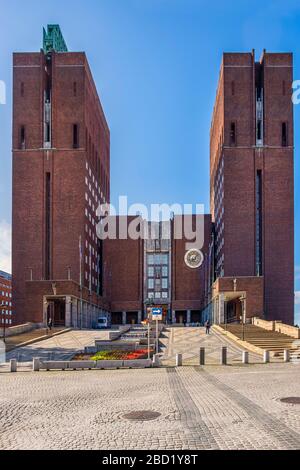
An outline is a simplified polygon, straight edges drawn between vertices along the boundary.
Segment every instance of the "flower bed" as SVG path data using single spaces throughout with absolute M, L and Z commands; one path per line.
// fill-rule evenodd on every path
M 148 358 L 148 350 L 146 349 L 137 349 L 139 350 L 131 351 L 100 351 L 90 358 L 93 360 L 129 360 L 144 359 Z
M 125 351 L 117 350 L 105 351 L 100 351 L 95 354 L 91 355 L 87 354 L 77 354 L 72 360 L 92 360 L 96 361 L 103 360 L 127 360 L 148 359 L 148 349 L 138 349 L 134 351 Z M 152 356 L 154 350 L 150 350 L 150 355 Z

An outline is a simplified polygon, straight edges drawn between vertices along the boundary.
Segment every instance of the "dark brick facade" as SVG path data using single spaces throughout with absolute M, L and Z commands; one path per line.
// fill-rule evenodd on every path
M 14 53 L 13 110 L 13 226 L 12 257 L 14 304 L 17 322 L 33 321 L 42 322 L 43 314 L 40 302 L 32 309 L 32 300 L 28 298 L 26 281 L 63 280 L 69 279 L 80 284 L 80 266 L 79 239 L 82 245 L 82 285 L 94 294 L 99 293 L 96 304 L 105 304 L 101 290 L 101 248 L 96 236 L 96 211 L 100 202 L 108 202 L 110 198 L 109 165 L 110 140 L 109 131 L 89 68 L 85 53 L 50 53 L 46 56 L 43 51 L 39 53 Z M 46 100 L 50 103 L 51 126 L 47 135 L 44 128 Z M 44 295 L 50 294 L 46 289 Z
M 267 319 L 281 320 L 287 323 L 293 323 L 294 311 L 294 212 L 293 133 L 293 107 L 291 98 L 293 74 L 293 66 L 292 53 L 270 53 L 264 52 L 259 62 L 255 62 L 254 53 L 224 53 L 211 130 L 210 160 L 211 164 L 211 210 L 215 227 L 216 253 L 216 277 L 262 276 L 264 280 L 264 299 L 262 313 Z M 262 118 L 260 124 L 257 112 L 258 106 L 262 106 Z M 257 104 L 259 93 L 261 104 Z

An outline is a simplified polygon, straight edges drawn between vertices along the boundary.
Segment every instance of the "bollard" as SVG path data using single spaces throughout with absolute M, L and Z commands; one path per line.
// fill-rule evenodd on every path
M 289 350 L 285 349 L 287 350 L 284 350 L 284 362 L 289 362 L 290 358 L 290 355 Z
M 40 359 L 38 358 L 33 358 L 33 371 L 39 371 L 40 369 Z
M 10 372 L 17 372 L 17 360 L 15 359 L 11 359 L 10 362 Z
M 153 366 L 158 366 L 160 365 L 159 356 L 158 354 L 154 354 L 153 357 Z
M 176 354 L 176 367 L 182 366 L 182 354 Z
M 248 364 L 249 362 L 249 355 L 248 351 L 243 351 L 242 354 L 242 360 L 243 364 Z
M 221 352 L 221 363 L 222 365 L 226 365 L 227 363 L 227 347 L 222 347 Z
M 205 365 L 205 349 L 206 348 L 202 347 L 200 349 L 200 365 Z
M 269 363 L 270 361 L 270 355 L 269 351 L 265 350 L 263 356 L 263 362 L 265 363 Z

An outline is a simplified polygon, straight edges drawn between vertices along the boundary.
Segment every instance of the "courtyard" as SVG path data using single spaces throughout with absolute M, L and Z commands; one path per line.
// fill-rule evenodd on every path
M 199 367 L 194 366 L 130 370 L 82 371 L 58 372 L 20 372 L 16 374 L 2 373 L 0 377 L 0 449 L 145 449 L 149 450 L 214 449 L 300 449 L 300 405 L 280 402 L 281 398 L 300 396 L 300 365 L 272 363 L 262 364 Z M 147 421 L 137 419 L 148 415 L 145 411 L 155 412 L 154 419 Z M 144 411 L 133 416 L 133 421 L 128 414 Z

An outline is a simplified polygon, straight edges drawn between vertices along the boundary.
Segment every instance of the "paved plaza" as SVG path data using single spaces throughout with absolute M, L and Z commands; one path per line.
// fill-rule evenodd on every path
M 26 362 L 31 361 L 35 357 L 39 357 L 45 360 L 68 360 L 72 358 L 74 354 L 83 350 L 85 346 L 90 346 L 94 345 L 95 339 L 100 339 L 107 340 L 108 336 L 107 331 L 95 330 L 72 330 L 26 346 L 18 348 L 7 353 L 6 356 L 7 362 L 11 359 L 16 359 L 20 362 Z
M 283 403 L 280 398 L 300 397 L 300 364 L 284 363 L 261 364 L 254 354 L 249 365 L 241 365 L 241 349 L 216 332 L 207 336 L 202 328 L 169 328 L 161 335 L 162 359 L 163 367 L 150 369 L 47 372 L 31 372 L 31 363 L 20 365 L 18 373 L 9 373 L 7 367 L 2 367 L 0 377 L 0 449 L 148 449 L 152 450 L 211 449 L 300 449 L 300 405 Z M 99 331 L 70 331 L 66 333 L 8 353 L 7 359 L 21 356 L 25 362 L 36 356 L 59 359 L 69 358 L 77 351 L 94 342 L 95 338 L 106 338 L 107 333 Z M 124 418 L 129 412 L 152 411 L 160 413 L 159 417 L 150 421 L 132 421 Z M 222 344 L 228 347 L 229 366 L 217 365 Z M 208 366 L 203 367 L 197 366 L 200 346 L 206 346 Z M 182 352 L 185 366 L 177 368 L 173 367 L 177 352 Z
M 299 395 L 300 385 L 300 366 L 291 364 L 268 364 L 241 366 L 207 366 L 204 370 L 196 366 L 157 369 L 53 372 L 20 372 L 16 374 L 4 373 L 0 375 L 0 449 L 202 449 L 300 449 L 300 406 L 281 403 L 279 398 Z M 130 411 L 152 410 L 161 413 L 158 419 L 151 421 L 128 421 L 123 417 Z
M 181 353 L 185 365 L 199 365 L 199 355 L 200 347 L 205 347 L 205 363 L 211 365 L 220 363 L 221 349 L 223 346 L 227 346 L 227 357 L 228 363 L 233 364 L 241 363 L 242 359 L 242 353 L 243 349 L 238 345 L 227 339 L 227 337 L 212 329 L 211 328 L 209 336 L 205 332 L 205 328 L 197 327 L 170 327 L 165 329 L 162 333 L 160 341 L 162 346 L 163 353 L 162 360 L 162 364 L 167 365 L 175 365 L 177 353 Z M 262 356 L 249 352 L 249 359 L 250 363 L 262 363 Z

